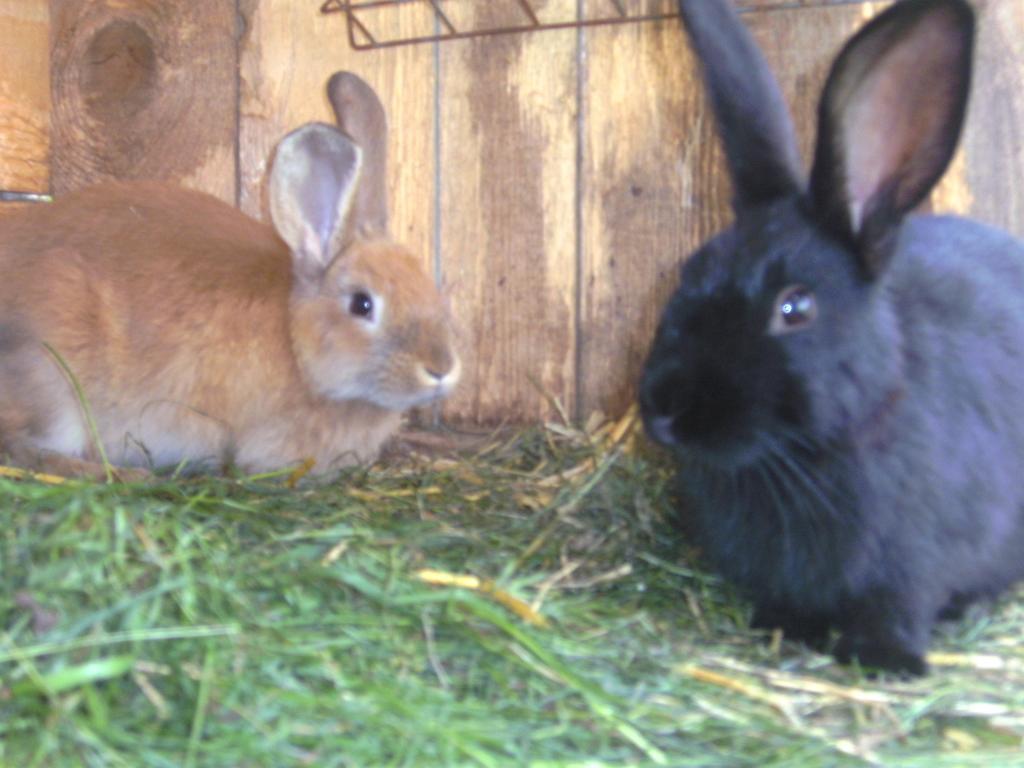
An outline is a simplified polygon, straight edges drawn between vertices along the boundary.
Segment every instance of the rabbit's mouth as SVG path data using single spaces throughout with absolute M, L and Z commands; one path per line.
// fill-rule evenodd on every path
M 752 399 L 743 382 L 722 373 L 711 366 L 696 366 L 689 374 L 681 367 L 670 364 L 649 368 L 641 388 L 641 408 L 648 433 L 655 441 L 672 448 L 691 447 L 698 450 L 729 454 L 741 451 L 752 442 L 753 433 L 749 428 L 752 416 Z
M 447 398 L 452 392 L 459 379 L 458 368 L 443 375 L 429 374 L 429 378 L 420 377 L 408 387 L 397 391 L 384 387 L 377 388 L 368 399 L 380 406 L 392 410 L 403 411 L 410 408 L 421 407 L 437 403 Z
M 802 432 L 810 416 L 806 391 L 795 377 L 782 369 L 760 366 L 757 374 L 745 375 L 730 370 L 710 358 L 698 358 L 691 363 L 684 357 L 668 361 L 659 361 L 648 366 L 640 388 L 640 405 L 647 433 L 656 442 L 672 449 L 679 454 L 698 459 L 703 463 L 731 469 L 747 466 L 764 458 L 774 444 L 768 436 Z
M 756 434 L 736 435 L 730 439 L 696 440 L 686 435 L 687 430 L 677 422 L 677 417 L 669 416 L 654 416 L 645 419 L 645 428 L 651 439 L 684 457 L 697 460 L 702 464 L 729 470 L 742 468 L 760 462 L 765 456 L 764 448 L 757 439 Z

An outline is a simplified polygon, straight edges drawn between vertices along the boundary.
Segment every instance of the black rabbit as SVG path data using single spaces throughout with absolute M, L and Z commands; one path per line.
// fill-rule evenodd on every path
M 960 136 L 971 78 L 975 15 L 964 0 L 902 0 L 870 22 L 846 45 L 835 62 L 821 100 L 817 149 L 809 184 L 805 184 L 789 116 L 766 63 L 727 0 L 680 0 L 683 21 L 702 66 L 734 184 L 735 225 L 701 247 L 683 266 L 681 286 L 666 307 L 645 368 L 639 397 L 648 433 L 677 452 L 684 506 L 691 512 L 701 545 L 717 569 L 745 590 L 755 604 L 753 623 L 823 647 L 832 628 L 840 630 L 835 657 L 877 668 L 923 675 L 930 632 L 936 617 L 955 616 L 975 598 L 993 596 L 1024 575 L 1024 244 L 1001 232 L 959 217 L 908 215 L 944 173 Z

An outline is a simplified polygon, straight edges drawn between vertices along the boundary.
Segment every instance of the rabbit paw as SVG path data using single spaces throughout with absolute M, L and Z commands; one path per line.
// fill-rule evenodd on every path
M 834 656 L 841 664 L 850 664 L 855 660 L 864 667 L 870 676 L 875 676 L 879 670 L 917 677 L 925 675 L 928 671 L 926 662 L 921 654 L 903 646 L 894 639 L 869 637 L 857 634 L 845 633 L 840 638 L 834 650 Z
M 756 606 L 750 625 L 752 629 L 769 630 L 781 629 L 785 639 L 800 642 L 815 650 L 824 650 L 828 640 L 830 627 L 828 619 L 819 615 L 798 613 L 777 605 L 763 604 Z

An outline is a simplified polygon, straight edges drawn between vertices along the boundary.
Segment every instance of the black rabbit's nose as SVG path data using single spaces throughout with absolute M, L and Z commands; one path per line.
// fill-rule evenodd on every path
M 646 373 L 640 387 L 640 403 L 645 425 L 649 436 L 655 441 L 668 446 L 679 444 L 674 428 L 678 383 L 678 376 L 675 370 L 662 368 L 661 370 L 649 369 Z
M 673 414 L 677 394 L 678 384 L 677 377 L 674 371 L 649 371 L 641 385 L 641 405 L 643 409 L 650 418 L 667 416 Z
M 655 416 L 647 420 L 647 429 L 652 439 L 665 445 L 673 445 L 678 442 L 673 432 L 673 418 L 670 416 Z

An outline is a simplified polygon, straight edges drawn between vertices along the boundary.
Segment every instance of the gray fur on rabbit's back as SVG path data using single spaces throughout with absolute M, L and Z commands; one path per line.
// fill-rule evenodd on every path
M 1006 574 L 1012 561 L 1018 575 L 1024 574 L 1024 526 L 1020 522 L 1024 505 L 1024 243 L 1003 232 L 973 221 L 950 216 L 910 216 L 902 227 L 899 252 L 881 286 L 879 299 L 894 306 L 898 325 L 894 341 L 901 353 L 907 391 L 899 398 L 903 417 L 892 422 L 902 434 L 868 436 L 861 450 L 877 452 L 883 463 L 866 458 L 867 487 L 876 487 L 880 504 L 905 499 L 910 538 L 925 541 L 933 537 L 954 584 L 967 587 L 961 568 L 976 570 L 976 584 L 987 585 L 995 573 Z M 909 514 L 910 509 L 932 509 L 940 517 L 936 522 Z

